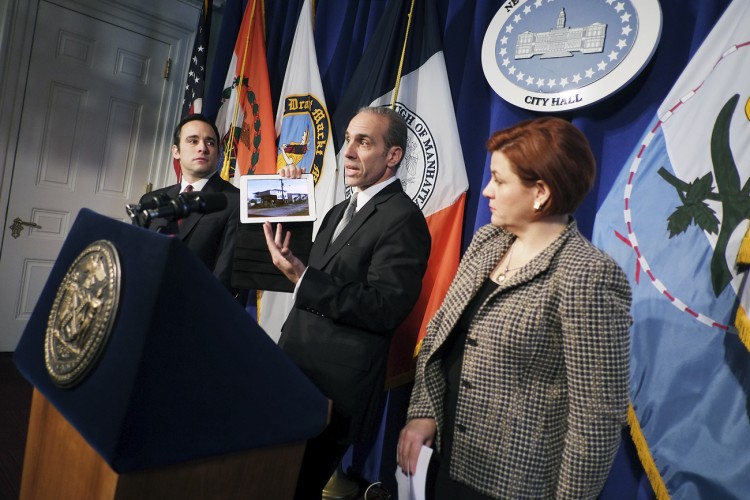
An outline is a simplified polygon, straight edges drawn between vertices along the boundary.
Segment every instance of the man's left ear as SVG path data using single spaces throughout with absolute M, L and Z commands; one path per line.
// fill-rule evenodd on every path
M 387 167 L 393 167 L 398 164 L 401 160 L 403 155 L 403 151 L 401 147 L 397 146 L 392 146 L 388 152 L 387 163 Z

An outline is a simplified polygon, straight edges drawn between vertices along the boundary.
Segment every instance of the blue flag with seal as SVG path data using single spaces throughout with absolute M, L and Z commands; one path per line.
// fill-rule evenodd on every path
M 747 83 L 750 72 L 750 2 L 735 0 L 727 9 L 669 93 L 598 212 L 593 233 L 593 242 L 613 256 L 628 274 L 633 290 L 630 426 L 636 447 L 658 498 L 746 498 L 750 488 L 750 354 L 733 326 L 743 274 L 734 262 L 750 215 L 750 90 Z

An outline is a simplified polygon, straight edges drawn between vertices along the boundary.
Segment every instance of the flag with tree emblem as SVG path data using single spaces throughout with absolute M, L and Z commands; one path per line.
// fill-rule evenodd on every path
M 633 289 L 630 424 L 634 441 L 658 498 L 744 498 L 750 490 L 750 411 L 750 355 L 733 325 L 743 273 L 734 263 L 750 216 L 750 90 L 747 83 L 750 72 L 750 2 L 735 0 L 727 9 L 669 93 L 598 212 L 594 230 L 594 242 L 613 256 L 628 273 Z
M 272 174 L 276 172 L 275 135 L 271 97 L 265 49 L 262 0 L 249 0 L 246 7 L 225 82 L 221 105 L 215 123 L 221 135 L 223 165 L 221 171 L 222 178 L 227 179 L 233 178 L 236 186 L 240 175 L 251 174 Z

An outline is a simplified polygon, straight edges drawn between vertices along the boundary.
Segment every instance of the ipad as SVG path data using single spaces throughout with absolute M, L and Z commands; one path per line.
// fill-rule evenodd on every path
M 316 219 L 314 192 L 314 182 L 311 174 L 304 174 L 298 179 L 292 179 L 275 175 L 244 175 L 240 177 L 240 218 L 242 223 L 285 222 L 312 221 Z

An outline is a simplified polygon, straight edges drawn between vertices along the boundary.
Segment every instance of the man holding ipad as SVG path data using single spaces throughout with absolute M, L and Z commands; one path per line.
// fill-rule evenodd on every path
M 296 498 L 320 498 L 322 490 L 350 444 L 364 441 L 375 431 L 381 409 L 388 351 L 393 332 L 407 316 L 418 299 L 430 251 L 431 239 L 423 214 L 403 190 L 396 173 L 406 148 L 407 126 L 399 114 L 387 107 L 368 107 L 360 110 L 348 124 L 343 154 L 346 184 L 352 188 L 352 198 L 336 205 L 326 214 L 311 250 L 307 267 L 289 249 L 291 234 L 278 225 L 264 224 L 265 237 L 273 262 L 295 286 L 294 305 L 283 327 L 279 345 L 334 404 L 329 426 L 322 434 L 308 442 L 297 487 Z M 285 166 L 280 175 L 299 176 L 300 169 Z

